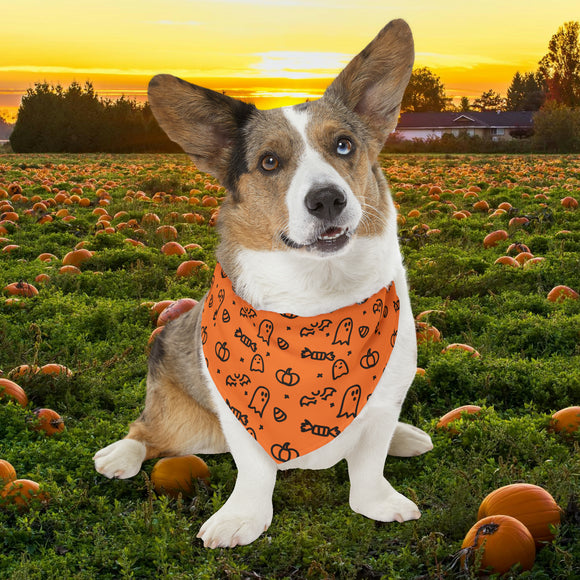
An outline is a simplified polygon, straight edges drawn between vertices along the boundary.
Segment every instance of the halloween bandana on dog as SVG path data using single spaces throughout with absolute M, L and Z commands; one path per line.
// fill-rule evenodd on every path
M 363 302 L 314 317 L 300 317 L 256 309 L 235 294 L 229 279 L 218 263 L 204 307 L 201 325 L 202 344 L 209 372 L 221 395 L 235 416 L 276 462 L 282 463 L 315 450 L 339 435 L 361 411 L 374 390 L 385 368 L 396 341 L 399 315 L 399 300 L 393 284 L 381 290 Z

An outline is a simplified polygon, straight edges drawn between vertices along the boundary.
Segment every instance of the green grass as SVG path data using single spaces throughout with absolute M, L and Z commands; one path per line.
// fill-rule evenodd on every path
M 199 482 L 196 497 L 173 500 L 155 494 L 149 481 L 153 460 L 132 480 L 110 481 L 93 471 L 92 454 L 121 437 L 143 408 L 149 336 L 155 326 L 147 302 L 204 295 L 215 262 L 216 232 L 208 223 L 211 210 L 167 197 L 160 203 L 127 200 L 127 191 L 183 195 L 196 188 L 207 194 L 205 179 L 183 156 L 50 156 L 0 155 L 0 190 L 18 182 L 27 197 L 50 197 L 43 183 L 55 192 L 81 185 L 92 206 L 60 205 L 48 208 L 49 214 L 66 207 L 77 220 L 38 224 L 38 216 L 25 213 L 33 203 L 13 202 L 20 219 L 2 236 L 21 247 L 12 253 L 0 252 L 0 287 L 48 272 L 51 281 L 38 285 L 39 296 L 22 299 L 23 307 L 10 306 L 0 297 L 0 369 L 4 376 L 21 364 L 63 363 L 73 371 L 72 377 L 27 376 L 17 379 L 31 401 L 26 409 L 0 399 L 0 458 L 10 460 L 20 478 L 37 480 L 50 496 L 50 501 L 22 512 L 4 503 L 0 508 L 0 578 L 22 579 L 213 578 L 382 578 L 421 579 L 462 577 L 452 562 L 468 529 L 475 523 L 479 502 L 492 490 L 509 483 L 526 482 L 544 486 L 563 509 L 563 522 L 553 543 L 539 551 L 532 571 L 510 576 L 545 580 L 580 578 L 579 435 L 563 438 L 548 429 L 551 412 L 580 402 L 580 299 L 552 303 L 545 298 L 552 287 L 563 283 L 580 292 L 580 210 L 564 210 L 559 200 L 568 194 L 580 199 L 580 158 L 576 156 L 386 156 L 381 160 L 403 217 L 416 207 L 422 214 L 399 225 L 402 249 L 407 266 L 414 312 L 435 310 L 424 319 L 441 331 L 442 342 L 420 344 L 418 363 L 427 373 L 414 379 L 401 415 L 433 436 L 434 450 L 420 458 L 388 459 L 384 471 L 394 487 L 418 503 L 423 516 L 416 522 L 380 524 L 353 513 L 348 506 L 348 473 L 344 461 L 330 470 L 281 472 L 274 494 L 274 520 L 269 530 L 248 548 L 205 550 L 195 536 L 201 524 L 225 502 L 235 483 L 236 469 L 230 455 L 205 456 L 212 474 L 210 487 Z M 111 220 L 113 226 L 153 211 L 167 224 L 173 213 L 201 212 L 205 224 L 175 223 L 181 244 L 198 243 L 203 248 L 188 252 L 188 259 L 202 259 L 210 268 L 191 279 L 176 279 L 175 272 L 182 258 L 160 254 L 161 240 L 150 225 L 134 236 L 128 229 L 98 236 L 95 190 L 106 186 L 111 196 L 110 216 L 125 210 L 129 215 Z M 66 419 L 66 432 L 50 439 L 30 428 L 29 417 L 34 407 L 51 407 Z M 512 268 L 493 264 L 512 242 L 522 242 L 545 261 L 530 268 Z M 461 420 L 456 436 L 435 429 L 438 418 L 452 408 L 469 403 L 482 405 L 484 413 Z M 471 209 L 474 199 L 452 191 L 477 184 L 492 208 L 507 200 L 515 209 L 496 219 Z M 77 277 L 58 273 L 63 256 L 83 240 L 95 254 Z M 471 344 L 482 356 L 474 359 L 463 353 L 440 354 L 443 346 L 455 342 Z M 499 228 L 508 230 L 510 238 L 491 249 L 483 249 L 483 236 Z M 451 204 L 473 212 L 469 219 L 455 220 Z M 431 183 L 444 187 L 439 202 L 427 195 Z M 54 253 L 60 260 L 47 265 L 36 258 L 42 252 Z M 527 215 L 528 226 L 509 227 L 510 218 Z M 414 226 L 424 224 L 442 233 L 427 236 Z M 127 246 L 125 237 L 138 237 L 146 247 Z M 534 197 L 547 192 L 547 201 Z

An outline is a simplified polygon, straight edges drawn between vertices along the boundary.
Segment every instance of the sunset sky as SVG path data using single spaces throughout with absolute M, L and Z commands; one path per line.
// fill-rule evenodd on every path
M 414 32 L 416 48 L 416 66 L 427 66 L 440 76 L 449 97 L 476 97 L 491 87 L 504 95 L 515 72 L 535 71 L 539 59 L 546 53 L 550 38 L 565 21 L 580 20 L 579 0 L 489 0 L 478 3 L 455 0 L 383 0 L 264 0 L 260 1 L 228 0 L 203 1 L 189 0 L 0 0 L 0 115 L 13 117 L 23 94 L 39 80 L 66 86 L 72 81 L 91 81 L 100 96 L 113 97 L 123 94 L 144 101 L 149 77 L 162 71 L 255 102 L 261 109 L 317 98 L 343 66 L 371 40 L 385 23 L 394 18 L 405 17 Z

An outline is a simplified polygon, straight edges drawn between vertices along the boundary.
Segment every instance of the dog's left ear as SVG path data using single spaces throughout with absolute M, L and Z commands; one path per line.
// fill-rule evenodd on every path
M 359 54 L 354 58 L 326 90 L 324 98 L 333 101 L 337 100 L 359 115 L 366 123 L 377 141 L 379 152 L 388 135 L 396 127 L 402 99 L 410 77 L 414 60 L 414 45 L 411 31 L 406 21 L 398 19 L 392 21 L 383 28 L 372 42 Z

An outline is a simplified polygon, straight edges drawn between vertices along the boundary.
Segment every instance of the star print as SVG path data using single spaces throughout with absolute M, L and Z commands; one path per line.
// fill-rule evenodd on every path
M 260 425 L 259 430 L 263 430 L 264 429 L 263 425 Z
M 288 394 L 285 394 L 284 397 L 285 399 L 289 399 L 290 398 Z
M 317 376 L 317 378 L 323 378 L 323 374 L 321 373 L 320 372 Z
M 242 356 L 240 359 L 241 364 L 242 363 L 246 362 L 245 361 L 245 360 Z

